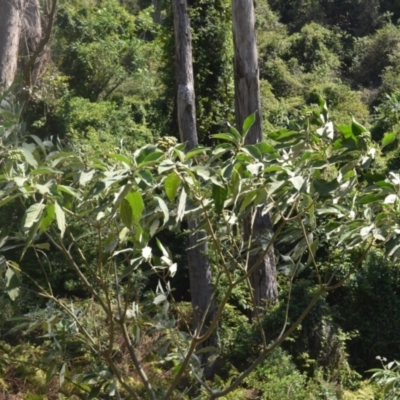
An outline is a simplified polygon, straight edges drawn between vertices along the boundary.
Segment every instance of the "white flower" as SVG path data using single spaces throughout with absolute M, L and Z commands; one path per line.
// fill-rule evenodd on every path
M 142 249 L 142 255 L 145 260 L 148 261 L 150 260 L 152 255 L 152 251 L 151 247 L 147 246 Z

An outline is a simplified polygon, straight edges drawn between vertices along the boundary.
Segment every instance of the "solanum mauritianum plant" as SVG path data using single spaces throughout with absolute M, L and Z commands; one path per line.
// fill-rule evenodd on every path
M 1 150 L 0 207 L 11 203 L 23 210 L 19 233 L 2 235 L 0 250 L 2 254 L 1 267 L 7 283 L 6 290 L 12 299 L 18 297 L 21 283 L 29 281 L 38 296 L 47 299 L 53 308 L 43 311 L 41 318 L 26 321 L 23 327 L 30 330 L 42 327 L 48 331 L 49 340 L 59 344 L 80 341 L 98 362 L 75 376 L 71 365 L 63 357 L 62 346 L 56 346 L 47 370 L 48 380 L 58 373 L 61 383 L 66 378 L 91 385 L 91 397 L 104 390 L 111 395 L 124 392 L 133 398 L 140 398 L 144 390 L 148 398 L 174 398 L 182 377 L 187 375 L 211 399 L 221 397 L 234 389 L 277 347 L 297 328 L 321 296 L 338 287 L 362 264 L 368 252 L 375 247 L 385 248 L 388 256 L 398 259 L 400 253 L 399 200 L 400 176 L 393 172 L 384 177 L 369 172 L 380 147 L 371 142 L 369 132 L 354 120 L 350 125 L 336 127 L 330 119 L 326 105 L 322 100 L 319 109 L 305 111 L 303 118 L 282 131 L 269 133 L 266 141 L 246 146 L 244 139 L 254 120 L 254 114 L 246 119 L 241 133 L 231 127 L 224 133 L 212 135 L 217 144 L 212 148 L 199 147 L 184 153 L 185 144 L 173 144 L 169 147 L 149 145 L 132 152 L 122 150 L 118 153 L 78 155 L 56 143 L 20 133 L 9 135 L 10 129 L 19 132 L 18 115 L 11 112 L 3 118 Z M 307 267 L 314 269 L 317 285 L 314 297 L 298 319 L 289 323 L 287 316 L 282 323 L 282 330 L 272 343 L 266 343 L 260 320 L 253 321 L 260 325 L 260 355 L 224 389 L 204 380 L 197 348 L 221 322 L 221 316 L 235 288 L 246 282 L 257 265 L 248 266 L 249 255 L 262 251 L 259 262 L 272 245 L 276 248 L 280 267 L 292 282 L 297 273 Z M 181 221 L 189 217 L 198 220 L 197 229 L 204 231 L 212 257 L 215 288 L 223 278 L 228 287 L 218 298 L 216 317 L 206 330 L 193 332 L 187 326 L 184 333 L 179 330 L 168 305 L 174 301 L 170 278 L 180 269 L 168 247 L 156 237 L 162 230 L 181 231 Z M 87 325 L 84 313 L 58 297 L 49 277 L 47 252 L 60 252 L 104 316 L 101 334 Z M 340 246 L 359 255 L 353 266 L 338 277 L 336 270 L 321 275 L 317 249 L 327 240 L 333 246 Z M 138 347 L 143 337 L 157 335 L 156 344 L 149 350 L 159 362 L 172 362 L 172 376 L 167 380 L 156 379 L 146 372 L 144 354 L 138 355 Z M 264 213 L 271 212 L 275 230 L 271 233 L 253 234 L 245 242 L 241 233 L 247 216 L 258 206 Z M 134 303 L 130 277 L 140 269 L 159 275 L 159 283 L 155 293 L 147 293 Z M 20 258 L 28 251 L 36 257 L 46 285 L 41 284 L 20 267 L 18 259 L 8 259 L 9 249 L 22 244 Z M 133 371 L 121 368 L 114 357 L 120 342 L 121 338 L 128 351 Z M 80 237 L 75 237 L 76 226 L 81 227 L 82 236 L 91 236 L 95 256 L 89 260 L 80 246 Z M 388 136 L 383 139 L 382 147 L 394 139 Z M 203 351 L 218 353 L 218 348 Z

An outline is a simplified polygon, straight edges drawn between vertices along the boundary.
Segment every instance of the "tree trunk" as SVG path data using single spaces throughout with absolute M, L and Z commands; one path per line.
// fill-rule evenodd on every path
M 198 143 L 196 123 L 196 114 L 194 84 L 192 60 L 192 47 L 189 18 L 187 12 L 187 0 L 172 0 L 174 21 L 177 95 L 178 123 L 181 142 L 187 142 L 186 151 L 193 149 Z M 198 243 L 205 238 L 205 232 L 189 233 L 189 249 L 187 253 L 189 269 L 191 298 L 193 310 L 193 328 L 198 333 L 203 333 L 214 317 L 216 310 L 215 300 L 213 298 L 212 271 L 208 256 L 208 245 Z M 208 340 L 202 343 L 202 347 L 215 346 L 217 334 L 213 333 Z M 191 219 L 188 222 L 189 232 L 196 231 L 197 220 Z M 206 365 L 205 372 L 206 376 L 213 376 L 212 367 Z M 205 354 L 202 361 L 206 361 L 209 354 Z
M 43 33 L 42 30 L 41 18 L 39 0 L 25 0 L 24 19 L 23 21 L 24 25 L 24 34 L 26 41 L 27 62 L 30 63 L 29 60 L 37 50 L 41 42 Z M 32 65 L 26 73 L 29 74 L 28 81 L 30 82 L 24 82 L 30 87 L 34 85 L 39 75 L 43 55 L 40 55 L 34 59 Z
M 246 144 L 254 144 L 263 140 L 262 129 L 258 60 L 255 33 L 255 18 L 253 0 L 232 0 L 234 52 L 235 94 L 235 107 L 236 123 L 238 130 L 242 130 L 243 123 L 247 117 L 257 111 L 256 119 L 246 138 Z M 273 247 L 271 248 L 261 264 L 251 276 L 250 280 L 256 307 L 266 304 L 276 302 L 278 295 L 276 277 L 276 266 Z M 244 233 L 244 241 L 248 240 L 251 234 L 256 242 L 270 233 L 273 228 L 269 214 L 262 216 L 262 208 L 257 208 L 255 217 L 249 216 L 245 224 Z M 260 256 L 255 255 L 250 258 L 248 268 L 252 267 Z
M 18 53 L 21 30 L 22 22 L 22 0 L 0 0 L 0 83 L 4 83 L 6 88 L 12 84 L 15 78 L 18 60 Z

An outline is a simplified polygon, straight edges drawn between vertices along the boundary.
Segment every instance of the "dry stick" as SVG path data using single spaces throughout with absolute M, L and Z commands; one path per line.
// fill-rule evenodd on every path
M 104 358 L 109 367 L 111 368 L 117 378 L 118 381 L 121 385 L 130 395 L 134 399 L 141 400 L 138 396 L 128 384 L 126 384 L 118 368 L 115 364 L 111 357 L 108 357 L 107 354 L 103 354 Z
M 112 309 L 111 302 L 107 285 L 104 279 L 103 272 L 103 267 L 102 256 L 103 258 L 102 246 L 101 227 L 99 224 L 97 227 L 98 251 L 97 258 L 98 258 L 97 262 L 99 278 L 101 287 L 106 298 L 106 301 L 109 313 L 106 313 L 109 320 L 108 328 L 109 342 L 108 348 L 108 352 L 107 356 L 111 358 L 114 341 L 114 319 L 112 315 Z
M 262 343 L 265 350 L 268 346 L 266 340 L 264 329 L 263 329 L 258 310 L 255 300 L 254 295 L 251 284 L 250 279 L 251 278 L 247 278 L 246 281 L 248 288 L 250 292 L 251 300 L 255 311 L 255 315 L 257 320 L 257 324 L 259 327 L 262 340 Z
M 124 339 L 127 345 L 128 351 L 131 357 L 133 363 L 142 381 L 151 400 L 157 400 L 151 384 L 147 377 L 147 376 L 142 367 L 137 357 L 128 332 L 125 322 L 119 321 L 120 326 L 121 326 Z
M 232 292 L 233 288 L 244 280 L 247 279 L 263 260 L 265 256 L 288 221 L 290 221 L 290 216 L 295 207 L 295 202 L 292 206 L 286 219 L 285 217 L 278 230 L 274 234 L 266 249 L 251 269 L 245 275 L 234 282 L 230 278 L 229 270 L 226 265 L 222 250 L 216 237 L 213 231 L 209 217 L 201 198 L 199 198 L 207 220 L 208 225 L 210 228 L 211 236 L 215 246 L 222 260 L 225 272 L 227 274 L 229 281 L 228 289 L 222 301 L 217 310 L 215 317 L 206 331 L 202 336 L 193 339 L 183 363 L 182 363 L 181 367 L 170 386 L 164 398 L 165 400 L 169 399 L 173 392 L 188 364 L 197 344 L 207 340 L 212 333 L 219 321 L 226 304 L 228 301 Z M 303 215 L 303 213 L 295 217 L 298 218 Z
M 317 293 L 297 320 L 289 329 L 286 333 L 276 340 L 269 348 L 262 351 L 259 357 L 235 380 L 230 386 L 219 392 L 215 392 L 211 395 L 210 400 L 218 398 L 227 394 L 233 390 L 262 362 L 266 357 L 269 354 L 282 344 L 282 343 L 300 324 L 308 314 L 325 291 L 325 288 L 321 287 Z
M 302 229 L 303 233 L 307 246 L 312 262 L 317 274 L 319 286 L 320 285 L 321 287 L 322 283 L 322 282 L 318 267 L 316 263 L 316 262 L 313 251 L 312 252 L 311 246 L 309 242 L 307 232 L 303 222 L 301 218 L 300 220 L 300 222 Z
M 115 279 L 118 310 L 119 313 L 117 321 L 122 329 L 123 336 L 133 363 L 144 385 L 151 400 L 156 400 L 155 394 L 145 372 L 144 371 L 137 357 L 131 341 L 127 327 L 124 321 L 124 315 L 122 315 L 122 307 L 119 287 L 119 283 L 116 265 L 115 261 L 113 261 L 114 269 L 114 275 Z M 109 354 L 110 360 L 111 358 Z
M 331 286 L 321 286 L 316 294 L 301 315 L 285 334 L 279 336 L 269 348 L 263 351 L 257 359 L 249 366 L 245 372 L 241 375 L 227 388 L 219 392 L 214 393 L 210 398 L 211 400 L 225 395 L 235 389 L 266 357 L 269 354 L 279 346 L 293 333 L 308 314 L 322 295 L 341 286 L 355 270 L 359 268 L 365 257 L 369 251 L 373 243 L 372 241 L 367 247 L 355 265 L 344 278 L 335 285 Z
M 254 312 L 256 317 L 257 323 L 259 327 L 262 340 L 264 349 L 268 347 L 266 340 L 265 333 L 260 320 L 259 311 L 255 300 L 254 293 L 250 280 L 250 277 L 247 277 L 246 281 L 250 294 Z M 257 207 L 255 207 L 251 221 L 251 227 L 250 234 L 248 240 L 248 249 L 250 249 L 253 238 L 253 232 L 254 224 L 257 212 Z M 250 257 L 250 253 L 248 250 L 246 257 L 245 271 L 247 271 L 249 264 Z
M 70 253 L 65 247 L 60 237 L 57 233 L 53 227 L 51 232 L 56 236 L 58 241 L 57 246 L 67 259 L 70 264 L 80 279 L 85 285 L 94 298 L 97 300 L 107 315 L 110 313 L 108 309 L 103 301 L 100 296 L 87 279 L 74 260 Z M 50 235 L 46 233 L 46 235 L 52 243 L 56 243 Z M 112 314 L 110 317 L 112 318 Z
M 41 267 L 43 273 L 45 277 L 46 282 L 49 290 L 50 294 L 53 295 L 52 287 L 45 269 L 43 264 L 38 254 L 37 250 L 35 246 L 32 246 L 36 257 L 38 262 Z M 48 257 L 45 254 L 46 258 Z
M 300 264 L 300 260 L 299 260 L 294 270 L 293 271 L 290 281 L 290 283 L 288 297 L 285 314 L 285 319 L 281 332 L 278 337 L 278 339 L 283 335 L 286 329 L 288 321 L 289 311 L 290 304 L 291 298 L 292 289 L 293 285 L 293 280 L 298 268 L 299 264 Z
M 287 223 L 294 220 L 301 218 L 308 210 L 312 206 L 310 206 L 305 210 L 299 214 L 294 217 L 290 217 L 295 207 L 297 202 L 294 202 L 288 214 L 288 217 L 282 217 L 283 221 L 275 232 L 268 244 L 266 248 L 254 265 L 248 270 L 246 274 L 233 283 L 234 287 L 235 286 L 242 282 L 250 276 L 263 261 L 265 256 L 267 255 L 271 247 L 275 242 L 277 238 Z

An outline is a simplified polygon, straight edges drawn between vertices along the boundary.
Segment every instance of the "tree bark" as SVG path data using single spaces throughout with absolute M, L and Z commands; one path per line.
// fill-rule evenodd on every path
M 189 20 L 187 12 L 187 0 L 172 0 L 174 20 L 175 48 L 177 92 L 178 123 L 181 142 L 186 142 L 185 151 L 193 149 L 198 143 L 196 123 L 196 115 L 192 55 L 192 45 Z M 197 220 L 192 219 L 188 221 L 189 232 L 189 248 L 187 253 L 189 269 L 191 299 L 193 310 L 193 328 L 198 334 L 204 332 L 214 317 L 216 310 L 215 301 L 213 297 L 214 289 L 212 283 L 212 271 L 208 256 L 208 247 L 206 243 L 199 244 L 206 236 L 205 232 L 195 232 L 197 225 Z M 202 343 L 202 347 L 212 346 L 216 345 L 216 334 L 212 333 L 208 340 Z M 206 376 L 213 376 L 212 367 L 206 365 L 205 372 Z M 209 354 L 205 354 L 202 361 L 206 361 Z
M 40 45 L 43 33 L 42 28 L 39 0 L 25 0 L 24 16 L 23 20 L 24 34 L 26 42 L 27 61 L 30 65 L 30 57 L 33 56 Z M 39 75 L 40 69 L 42 62 L 42 55 L 40 55 L 34 59 L 32 64 L 27 72 L 29 75 L 29 82 L 24 82 L 30 87 L 34 85 Z
M 18 53 L 22 22 L 22 0 L 1 0 L 0 3 L 0 83 L 4 83 L 6 88 L 12 84 L 16 75 L 18 60 Z
M 257 111 L 256 119 L 245 140 L 246 144 L 254 144 L 263 140 L 262 130 L 261 107 L 259 83 L 259 77 L 258 58 L 255 33 L 255 18 L 253 0 L 232 0 L 234 52 L 235 96 L 235 112 L 237 129 L 241 132 L 243 123 L 248 116 Z M 250 279 L 253 291 L 255 307 L 276 302 L 278 295 L 276 277 L 276 265 L 273 247 L 271 248 L 261 264 L 252 275 Z M 263 215 L 260 207 L 247 218 L 244 229 L 244 240 L 248 241 L 251 235 L 253 241 L 258 241 L 270 233 L 273 228 L 269 214 Z M 253 266 L 259 257 L 256 255 L 249 258 L 248 269 Z

